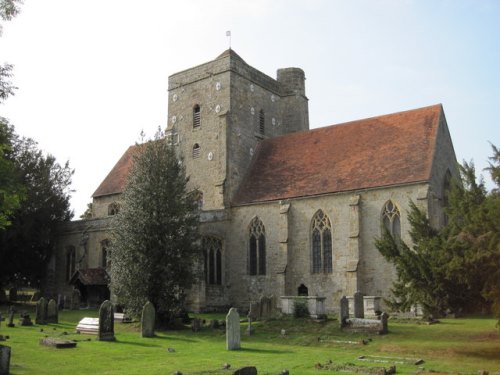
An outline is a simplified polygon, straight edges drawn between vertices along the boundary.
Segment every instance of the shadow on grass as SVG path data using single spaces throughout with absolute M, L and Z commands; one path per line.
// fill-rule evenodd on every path
M 193 342 L 198 342 L 198 340 L 195 340 L 181 337 L 171 336 L 160 335 L 162 336 L 156 335 L 155 334 L 154 339 L 168 340 L 170 341 L 174 341 Z
M 160 347 L 162 346 L 158 344 L 148 343 L 137 342 L 123 341 L 118 340 L 114 341 L 109 341 L 105 343 L 115 344 L 119 344 L 136 346 L 145 347 Z
M 286 354 L 295 353 L 292 351 L 282 350 L 264 349 L 246 348 L 242 348 L 238 350 L 244 352 L 260 353 L 263 354 Z

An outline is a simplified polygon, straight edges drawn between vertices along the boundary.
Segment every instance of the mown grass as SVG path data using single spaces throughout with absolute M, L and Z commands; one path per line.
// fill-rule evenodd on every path
M 225 331 L 205 328 L 195 333 L 188 329 L 158 332 L 155 338 L 140 338 L 137 323 L 115 325 L 116 342 L 98 342 L 93 335 L 79 335 L 74 333 L 77 322 L 84 316 L 97 317 L 97 310 L 81 310 L 77 311 L 64 311 L 60 313 L 60 323 L 41 326 L 8 328 L 5 321 L 1 324 L 0 335 L 10 335 L 9 340 L 1 343 L 12 347 L 11 370 L 12 375 L 36 374 L 170 374 L 177 370 L 185 374 L 229 374 L 233 372 L 221 369 L 225 363 L 229 363 L 232 369 L 247 365 L 257 366 L 259 374 L 279 374 L 284 367 L 292 374 L 324 374 L 337 372 L 314 368 L 317 363 L 326 364 L 330 359 L 335 364 L 351 363 L 358 366 L 375 367 L 389 367 L 392 363 L 363 362 L 357 359 L 360 355 L 421 358 L 426 362 L 422 365 L 396 364 L 398 374 L 417 374 L 422 369 L 452 373 L 475 374 L 479 370 L 500 371 L 500 334 L 495 327 L 496 320 L 483 318 L 445 319 L 439 324 L 429 326 L 412 323 L 389 322 L 390 334 L 382 336 L 348 333 L 340 331 L 337 320 L 320 323 L 305 320 L 284 319 L 253 323 L 255 334 L 249 337 L 245 334 L 246 324 L 242 324 L 242 349 L 238 351 L 225 351 Z M 78 340 L 77 349 L 58 349 L 41 346 L 38 341 L 46 336 Z M 367 345 L 346 343 L 346 341 L 358 342 L 363 339 L 371 339 Z M 223 315 L 200 316 L 207 319 L 224 319 Z M 281 328 L 287 331 L 285 338 L 281 334 Z M 6 306 L 0 309 L 6 317 Z

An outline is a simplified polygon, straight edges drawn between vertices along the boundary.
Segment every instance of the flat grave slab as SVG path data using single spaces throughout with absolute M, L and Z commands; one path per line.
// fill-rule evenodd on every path
M 40 340 L 40 344 L 45 346 L 54 347 L 58 349 L 67 348 L 75 348 L 77 344 L 75 341 L 67 340 L 63 340 L 55 338 L 49 338 L 51 337 L 47 338 L 44 338 Z
M 99 318 L 84 317 L 84 318 L 80 320 L 80 321 L 76 327 L 76 332 L 79 333 L 88 334 L 92 334 L 96 335 L 98 334 L 99 322 Z

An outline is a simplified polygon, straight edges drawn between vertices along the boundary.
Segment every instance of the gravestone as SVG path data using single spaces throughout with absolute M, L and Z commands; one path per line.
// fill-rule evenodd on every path
M 9 300 L 10 302 L 14 302 L 18 300 L 17 292 L 17 288 L 13 287 L 9 289 Z
M 38 324 L 43 325 L 47 324 L 47 303 L 45 298 L 41 297 L 38 301 L 36 307 L 35 324 Z
M 252 366 L 245 366 L 247 367 L 242 367 L 238 369 L 233 372 L 233 375 L 257 375 L 257 371 L 256 367 Z
M 114 309 L 112 304 L 109 300 L 105 300 L 102 304 L 99 310 L 99 324 L 98 335 L 97 339 L 100 341 L 115 341 L 116 339 L 114 335 Z
M 272 316 L 273 312 L 273 299 L 272 297 L 268 297 L 262 296 L 259 301 L 260 305 L 260 317 L 263 319 L 268 319 Z
M 56 301 L 54 299 L 50 299 L 48 303 L 47 308 L 47 315 L 46 319 L 47 323 L 58 323 L 58 309 Z
M 74 288 L 72 292 L 71 299 L 71 304 L 70 306 L 71 310 L 79 310 L 80 308 L 81 298 L 81 294 L 79 290 L 75 288 Z
M 10 366 L 11 348 L 7 346 L 0 345 L 0 375 L 8 375 L 9 373 Z
M 241 348 L 240 343 L 240 318 L 236 308 L 231 308 L 228 313 L 226 317 L 226 350 L 237 350 Z
M 154 334 L 155 320 L 155 309 L 152 303 L 148 301 L 144 306 L 142 311 L 141 322 L 141 337 L 154 337 L 155 333 Z
M 340 306 L 339 317 L 340 327 L 346 326 L 346 322 L 349 318 L 349 304 L 348 300 L 346 296 L 343 296 L 340 301 Z
M 249 311 L 247 315 L 247 316 L 252 318 L 253 320 L 257 320 L 261 318 L 261 306 L 259 302 L 250 302 Z
M 78 345 L 76 341 L 68 340 L 64 340 L 57 338 L 53 338 L 47 337 L 40 340 L 40 344 L 46 346 L 53 347 L 59 349 L 70 348 L 74 348 Z
M 248 326 L 246 332 L 247 335 L 249 336 L 253 335 L 254 331 L 254 329 L 252 325 L 252 317 L 249 315 L 247 316 L 248 320 Z
M 24 313 L 21 314 L 20 325 L 23 326 L 32 326 L 33 324 L 29 315 L 30 314 Z
M 387 313 L 383 312 L 380 317 L 382 329 L 378 332 L 381 334 L 387 334 L 388 332 L 388 319 L 389 315 Z
M 15 325 L 13 321 L 14 321 L 14 311 L 12 308 L 9 313 L 9 323 L 6 325 L 9 327 L 15 327 Z
M 364 302 L 363 295 L 361 292 L 357 291 L 354 295 L 354 317 L 357 318 L 364 318 Z
M 191 323 L 191 328 L 193 332 L 197 332 L 201 329 L 202 325 L 202 320 L 197 318 L 194 318 Z

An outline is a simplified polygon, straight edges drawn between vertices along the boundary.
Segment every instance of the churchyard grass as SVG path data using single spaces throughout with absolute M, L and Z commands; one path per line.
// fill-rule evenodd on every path
M 360 366 L 388 368 L 392 363 L 360 361 L 359 356 L 395 357 L 392 361 L 400 362 L 402 358 L 416 358 L 425 360 L 424 365 L 396 364 L 398 374 L 416 374 L 421 366 L 428 370 L 452 373 L 475 374 L 481 369 L 500 372 L 500 333 L 495 327 L 496 320 L 487 318 L 443 319 L 440 324 L 430 325 L 389 321 L 390 334 L 381 336 L 341 332 L 337 320 L 332 319 L 325 323 L 312 322 L 306 319 L 284 319 L 253 323 L 256 332 L 250 337 L 246 335 L 246 324 L 242 319 L 241 332 L 241 350 L 229 351 L 225 349 L 225 331 L 205 328 L 196 333 L 187 328 L 183 330 L 157 332 L 155 338 L 141 338 L 138 323 L 115 324 L 116 342 L 96 342 L 96 336 L 75 334 L 75 326 L 82 317 L 97 317 L 97 310 L 60 311 L 59 324 L 37 325 L 30 327 L 18 327 L 18 312 L 15 320 L 16 328 L 6 328 L 7 321 L 1 322 L 0 335 L 10 335 L 9 340 L 1 343 L 12 347 L 11 375 L 34 374 L 171 374 L 178 369 L 184 374 L 229 374 L 233 372 L 221 369 L 225 363 L 230 364 L 232 369 L 247 365 L 256 366 L 259 374 L 278 374 L 285 368 L 295 375 L 337 373 L 330 370 L 315 369 L 317 363 L 324 365 L 330 360 L 336 365 L 350 363 Z M 39 340 L 46 336 L 78 341 L 76 349 L 57 349 L 39 345 Z M 224 315 L 196 315 L 203 319 L 225 319 Z M 7 307 L 1 306 L 0 310 L 5 318 Z M 282 328 L 286 331 L 286 336 L 281 335 Z M 30 311 L 32 319 L 35 311 Z M 360 343 L 364 338 L 366 345 Z

